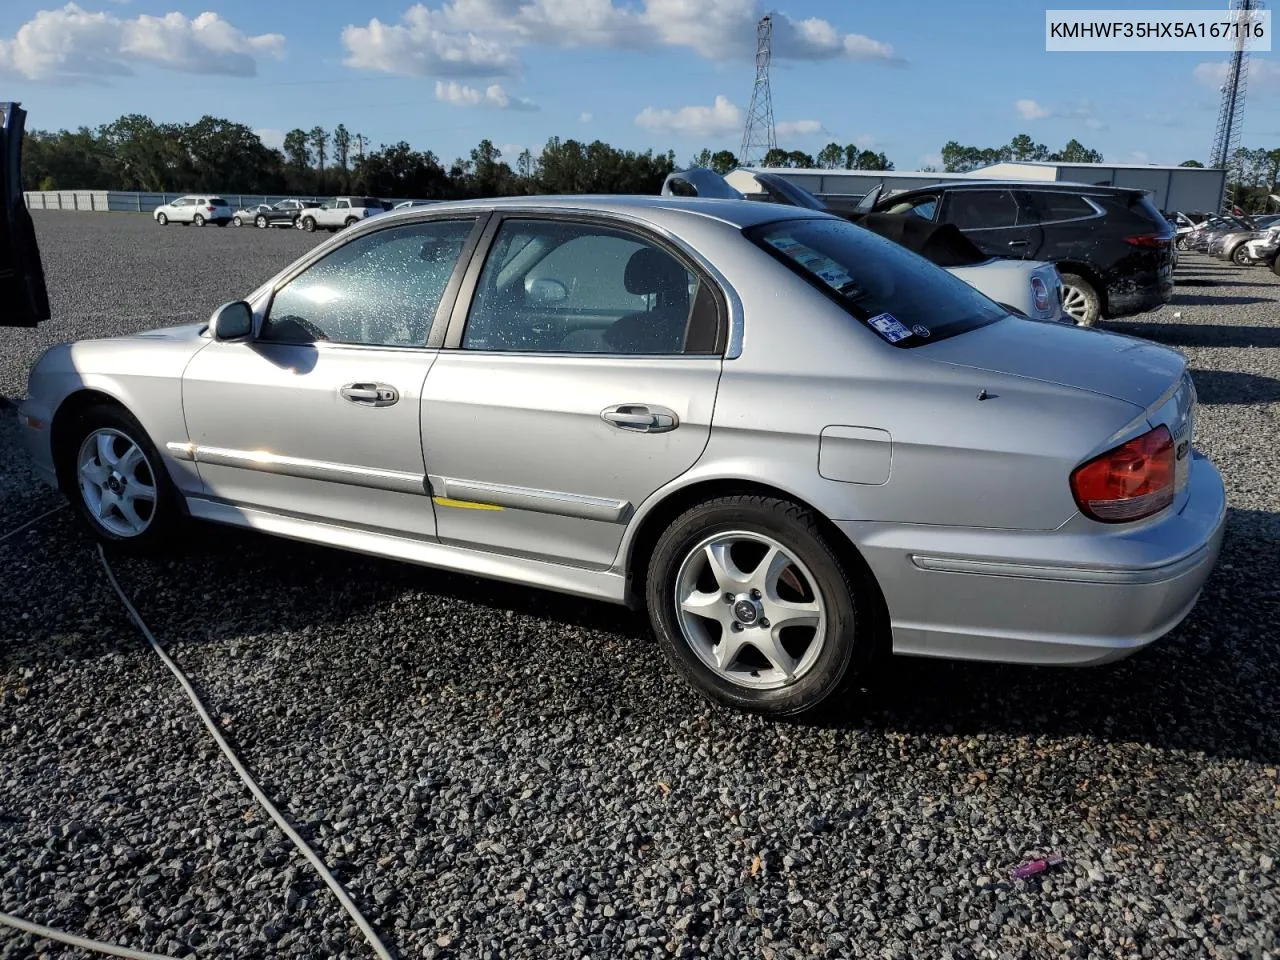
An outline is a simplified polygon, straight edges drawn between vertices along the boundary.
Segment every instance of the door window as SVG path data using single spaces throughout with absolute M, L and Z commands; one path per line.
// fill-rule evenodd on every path
M 317 342 L 424 347 L 448 282 L 475 221 L 469 219 L 411 224 L 367 234 L 342 245 L 276 291 L 259 339 L 275 342 L 306 343 Z
M 337 203 L 338 208 L 343 209 L 350 209 L 350 201 L 346 200 L 339 200 Z
M 937 208 L 937 197 L 932 195 L 916 197 L 893 204 L 885 211 L 892 214 L 905 214 L 910 213 L 928 221 L 933 221 Z
M 950 195 L 946 220 L 963 230 L 987 229 L 1013 227 L 1018 223 L 1018 206 L 1012 194 L 1009 190 L 955 190 Z
M 652 354 L 710 353 L 716 348 L 717 301 L 709 287 L 666 250 L 634 234 L 607 226 L 547 220 L 506 220 L 497 234 L 481 275 L 461 345 L 464 349 L 548 353 Z
M 1097 216 L 1099 212 L 1083 197 L 1068 193 L 1043 191 L 1036 191 L 1025 194 L 1031 201 L 1030 210 L 1038 215 L 1040 222 L 1044 224 L 1081 219 Z

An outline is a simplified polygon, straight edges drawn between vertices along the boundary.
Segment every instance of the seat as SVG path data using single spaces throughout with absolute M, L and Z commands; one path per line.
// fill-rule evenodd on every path
M 603 332 L 602 338 L 610 352 L 637 354 L 670 354 L 683 352 L 690 307 L 690 276 L 687 270 L 670 255 L 656 248 L 645 247 L 632 254 L 625 269 L 624 284 L 627 291 L 634 295 L 656 296 L 655 302 L 651 309 L 624 315 Z

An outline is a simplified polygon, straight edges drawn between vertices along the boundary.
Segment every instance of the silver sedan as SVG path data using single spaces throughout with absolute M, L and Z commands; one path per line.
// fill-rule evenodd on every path
M 921 257 L 842 219 L 812 211 L 728 199 L 522 198 L 441 204 L 386 214 L 333 238 L 204 324 L 57 346 L 35 363 L 19 418 L 40 474 L 63 490 L 97 538 L 121 548 L 156 549 L 195 518 L 648 609 L 659 643 L 686 681 L 715 701 L 778 716 L 806 712 L 836 694 L 879 652 L 1059 665 L 1100 663 L 1129 654 L 1167 633 L 1189 613 L 1218 555 L 1226 506 L 1217 469 L 1192 448 L 1196 396 L 1181 354 L 1133 338 L 1020 319 Z

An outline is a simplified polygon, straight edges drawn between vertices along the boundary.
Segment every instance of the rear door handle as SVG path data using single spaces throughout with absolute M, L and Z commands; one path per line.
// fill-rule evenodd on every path
M 344 385 L 340 390 L 340 394 L 348 401 L 361 405 L 377 407 L 383 407 L 395 404 L 399 399 L 399 394 L 397 389 L 387 384 L 371 382 L 358 382 Z
M 1028 240 L 1022 239 L 1024 240 L 1013 240 L 1009 241 L 1007 245 L 1011 247 L 1020 246 L 1025 246 L 1029 244 Z
M 632 403 L 634 404 L 620 404 L 607 408 L 601 412 L 601 418 L 619 429 L 634 432 L 659 433 L 676 429 L 680 423 L 674 411 L 664 407 Z

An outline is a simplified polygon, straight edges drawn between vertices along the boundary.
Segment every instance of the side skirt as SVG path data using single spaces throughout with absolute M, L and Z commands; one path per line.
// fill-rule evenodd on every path
M 281 515 L 258 509 L 236 506 L 200 497 L 187 497 L 191 517 L 227 525 L 241 527 L 288 538 L 543 589 L 619 604 L 626 603 L 625 578 L 617 573 L 581 569 L 543 561 L 473 550 L 446 544 L 426 542 L 392 535 Z

